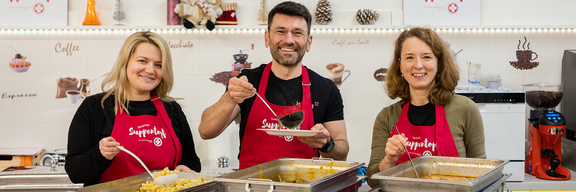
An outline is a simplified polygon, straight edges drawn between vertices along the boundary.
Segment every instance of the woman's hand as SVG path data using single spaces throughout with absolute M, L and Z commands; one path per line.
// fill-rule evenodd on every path
M 179 170 L 181 172 L 194 172 L 196 171 L 192 170 L 186 166 L 184 165 L 178 165 L 175 169 L 175 170 Z
M 115 140 L 113 137 L 107 137 L 100 140 L 99 144 L 99 148 L 101 153 L 106 159 L 111 160 L 118 154 L 121 150 L 116 147 L 121 145 L 117 142 Z
M 404 134 L 399 135 L 395 135 L 388 139 L 385 150 L 386 155 L 384 159 L 381 162 L 379 167 L 381 172 L 382 171 L 383 171 L 393 167 L 401 155 L 406 151 L 404 147 L 407 144 Z

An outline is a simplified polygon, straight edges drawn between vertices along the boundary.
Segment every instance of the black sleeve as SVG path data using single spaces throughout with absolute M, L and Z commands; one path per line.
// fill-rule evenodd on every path
M 76 112 L 71 122 L 68 134 L 67 153 L 65 164 L 65 169 L 70 179 L 74 183 L 82 183 L 86 186 L 98 183 L 100 176 L 111 164 L 113 160 L 108 160 L 102 156 L 98 146 L 99 139 L 99 128 L 103 123 L 105 116 L 100 114 L 103 110 L 100 104 L 100 97 L 96 97 L 92 96 L 85 99 Z
M 327 107 L 326 113 L 322 122 L 326 122 L 342 120 L 344 119 L 344 112 L 343 107 L 344 109 L 342 97 L 339 89 L 334 85 L 329 96 L 328 101 L 329 105 Z
M 201 172 L 201 165 L 200 160 L 196 153 L 192 135 L 191 130 L 186 117 L 182 110 L 181 106 L 175 102 L 170 102 L 166 108 L 171 111 L 172 117 L 171 116 L 173 128 L 179 132 L 179 138 L 182 150 L 182 156 L 181 160 L 177 165 L 184 165 L 193 170 L 197 172 Z

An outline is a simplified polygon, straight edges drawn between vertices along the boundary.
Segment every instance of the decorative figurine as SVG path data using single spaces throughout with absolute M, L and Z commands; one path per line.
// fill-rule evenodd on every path
M 100 23 L 97 16 L 95 8 L 95 0 L 88 0 L 87 5 L 87 9 L 85 19 L 83 23 L 83 25 L 100 25 Z

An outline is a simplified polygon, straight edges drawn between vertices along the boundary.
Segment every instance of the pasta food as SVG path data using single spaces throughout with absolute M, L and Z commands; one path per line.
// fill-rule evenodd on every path
M 142 184 L 140 188 L 140 192 L 172 192 L 180 190 L 198 185 L 212 181 L 213 180 L 209 180 L 205 181 L 202 177 L 198 177 L 197 180 L 193 180 L 187 179 L 181 180 L 174 182 L 171 186 L 167 187 L 162 186 L 158 185 L 156 182 L 146 181 L 148 182 Z M 155 178 L 161 176 L 176 174 L 180 172 L 178 170 L 172 171 L 171 171 L 167 168 L 166 168 L 162 171 L 158 172 L 154 172 L 153 174 Z

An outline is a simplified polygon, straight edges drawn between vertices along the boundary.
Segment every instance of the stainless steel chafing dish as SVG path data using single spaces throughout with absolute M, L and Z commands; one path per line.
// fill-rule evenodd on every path
M 379 179 L 380 185 L 382 191 L 434 191 L 439 192 L 456 191 L 460 192 L 477 191 L 483 190 L 502 177 L 502 171 L 504 167 L 509 161 L 505 160 L 481 159 L 452 157 L 424 156 L 413 160 L 414 164 L 419 175 L 434 174 L 475 177 L 475 179 L 467 181 L 454 181 L 427 179 L 418 179 L 415 175 L 410 163 L 406 162 L 384 171 L 374 174 L 370 179 Z
M 287 158 L 282 158 L 237 171 L 215 178 L 215 181 L 220 181 L 224 184 L 226 191 L 305 191 L 309 192 L 320 191 L 337 191 L 348 186 L 360 186 L 353 184 L 358 182 L 357 172 L 359 167 L 365 164 L 363 163 L 340 161 L 334 161 L 331 159 L 321 159 L 317 158 L 309 159 Z M 301 179 L 305 183 L 285 183 L 295 181 Z
M 78 189 L 75 191 L 82 192 L 90 192 L 94 191 L 105 192 L 113 192 L 128 191 L 135 192 L 140 190 L 141 185 L 147 181 L 153 181 L 152 177 L 147 173 L 143 173 L 136 175 L 125 178 L 103 183 L 98 184 Z M 225 191 L 222 183 L 215 181 L 205 183 L 178 191 L 197 191 L 216 192 Z M 178 179 L 187 179 L 196 180 L 199 176 L 205 180 L 211 180 L 221 175 L 214 174 L 192 173 L 184 172 L 180 172 Z

